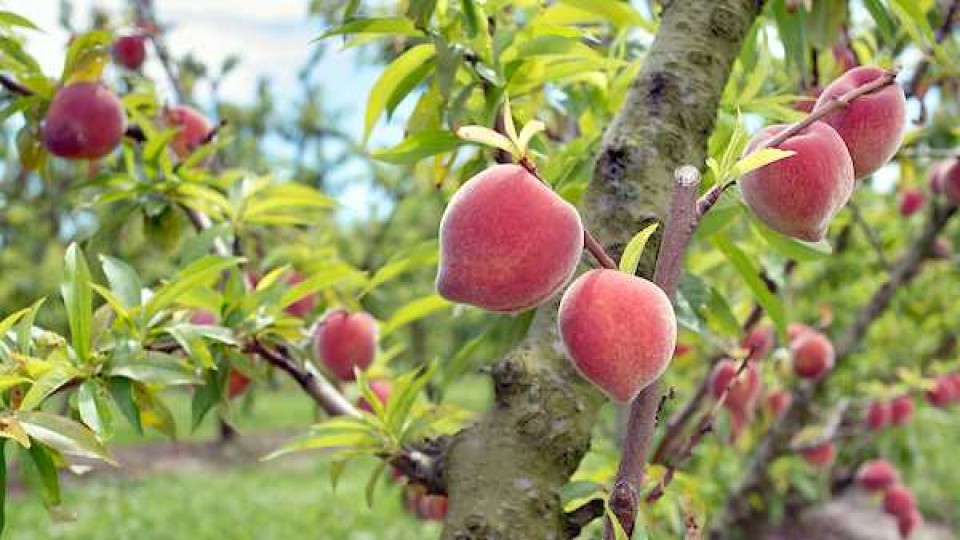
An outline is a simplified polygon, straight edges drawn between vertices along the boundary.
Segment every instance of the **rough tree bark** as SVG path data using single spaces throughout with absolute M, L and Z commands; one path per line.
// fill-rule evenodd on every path
M 558 492 L 576 468 L 590 445 L 590 432 L 604 398 L 578 375 L 563 353 L 555 329 L 556 303 L 542 307 L 525 342 L 494 367 L 495 405 L 478 422 L 456 436 L 446 460 L 446 480 L 451 503 L 443 538 L 449 540 L 485 539 L 508 540 L 559 539 L 569 537 Z M 584 219 L 609 252 L 619 254 L 630 237 L 649 221 L 665 219 L 676 167 L 687 164 L 702 168 L 705 160 L 707 140 L 714 128 L 719 100 L 744 38 L 764 2 L 756 0 L 673 0 L 664 8 L 659 32 L 617 117 L 609 126 L 584 205 Z

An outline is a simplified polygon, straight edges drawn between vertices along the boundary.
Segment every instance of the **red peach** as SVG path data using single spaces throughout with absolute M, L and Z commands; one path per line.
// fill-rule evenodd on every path
M 192 324 L 201 325 L 215 325 L 217 322 L 217 316 L 213 313 L 207 310 L 199 309 L 192 313 L 189 320 Z
M 808 379 L 819 379 L 832 369 L 835 361 L 835 353 L 832 344 L 828 338 L 819 332 L 812 332 L 802 335 L 793 342 L 790 347 L 794 371 L 797 376 Z
M 252 381 L 247 375 L 235 369 L 231 369 L 228 376 L 228 394 L 231 399 L 236 397 L 244 393 Z
M 321 359 L 332 374 L 338 379 L 347 381 L 355 379 L 354 367 L 366 370 L 375 359 L 377 344 L 377 321 L 367 313 L 350 313 L 344 310 L 338 309 L 327 313 L 321 323 L 316 326 L 314 343 L 317 356 Z
M 789 236 L 808 241 L 818 241 L 823 239 L 830 221 L 851 196 L 854 185 L 853 164 L 841 138 L 831 127 L 821 122 L 816 122 L 776 147 L 782 150 L 795 151 L 794 155 L 769 164 L 746 174 L 741 180 L 741 189 L 744 200 L 757 217 L 770 228 Z M 774 125 L 763 129 L 752 138 L 745 150 L 747 154 L 761 147 L 785 129 L 787 125 Z
M 867 411 L 866 420 L 868 428 L 872 431 L 877 431 L 882 429 L 890 423 L 891 419 L 891 406 L 888 405 L 880 401 L 874 401 L 869 406 Z
M 47 111 L 42 129 L 43 143 L 51 154 L 68 159 L 97 159 L 107 156 L 120 144 L 126 128 L 126 117 L 122 103 L 108 88 L 98 83 L 79 82 L 65 86 L 56 92 Z
M 751 330 L 741 341 L 740 346 L 748 351 L 748 357 L 752 360 L 757 360 L 766 357 L 773 349 L 776 341 L 775 330 L 772 325 L 762 325 Z
M 914 405 L 913 398 L 908 395 L 901 395 L 894 398 L 890 404 L 890 423 L 894 425 L 904 425 L 911 419 L 914 413 Z
M 929 187 L 931 192 L 935 194 L 939 194 L 943 192 L 945 177 L 945 173 L 959 160 L 955 159 L 946 159 L 933 165 L 928 169 L 929 177 Z
M 901 485 L 895 485 L 888 488 L 885 494 L 883 505 L 885 511 L 890 514 L 896 516 L 905 515 L 914 510 L 916 505 L 914 496 L 911 490 Z
M 954 205 L 960 205 L 960 158 L 951 160 L 948 164 L 943 164 L 939 170 L 939 184 L 944 194 L 950 203 Z
M 611 269 L 594 269 L 580 276 L 565 292 L 560 303 L 558 318 L 558 329 L 567 353 L 580 372 L 590 381 L 614 399 L 623 402 L 628 401 L 662 374 L 669 363 L 676 343 L 677 323 L 670 300 L 658 286 L 647 280 Z
M 584 245 L 582 224 L 577 210 L 519 165 L 496 165 L 474 176 L 454 195 L 444 213 L 440 227 L 440 262 L 436 285 L 439 294 L 452 301 L 472 305 L 496 312 L 517 312 L 537 306 L 553 296 L 568 282 L 577 266 Z
M 819 467 L 830 464 L 835 459 L 835 449 L 832 442 L 828 441 L 817 445 L 801 449 L 800 454 L 808 464 Z
M 789 391 L 782 389 L 770 393 L 767 397 L 767 407 L 772 417 L 777 420 L 781 419 L 789 407 L 792 401 L 792 395 Z
M 814 328 L 808 325 L 800 323 L 790 323 L 787 328 L 788 341 L 792 343 L 802 335 L 809 332 L 817 332 Z
M 752 362 L 748 362 L 743 372 L 737 378 L 737 372 L 741 364 L 732 360 L 727 359 L 717 362 L 711 375 L 710 382 L 711 393 L 715 399 L 719 399 L 726 390 L 727 394 L 723 405 L 730 410 L 745 411 L 751 409 L 758 396 L 760 388 L 760 381 L 759 374 Z
M 908 539 L 917 527 L 921 526 L 923 522 L 923 517 L 917 509 L 914 509 L 904 514 L 897 515 L 897 522 L 898 530 L 902 539 Z
M 381 379 L 370 380 L 370 388 L 374 394 L 375 394 L 381 405 L 386 405 L 391 393 L 392 387 L 390 381 Z M 357 404 L 357 407 L 362 410 L 373 413 L 373 408 L 364 398 L 360 398 Z
M 907 217 L 911 216 L 920 210 L 924 204 L 926 198 L 924 194 L 920 189 L 914 188 L 906 189 L 901 196 L 899 204 L 899 209 L 902 216 Z
M 871 174 L 887 163 L 900 146 L 905 128 L 906 102 L 903 90 L 894 84 L 873 93 L 862 96 L 846 106 L 830 113 L 822 119 L 835 129 L 846 144 L 853 162 L 856 178 L 861 178 Z M 817 103 L 818 108 L 852 90 L 869 83 L 885 75 L 885 71 L 878 68 L 865 66 L 851 69 L 825 88 Z
M 882 459 L 865 462 L 858 469 L 856 476 L 857 483 L 864 489 L 871 491 L 882 491 L 892 486 L 898 482 L 898 474 L 895 468 L 887 461 Z
M 303 317 L 312 312 L 316 305 L 316 299 L 314 295 L 308 294 L 288 305 L 284 308 L 284 312 L 295 317 Z M 304 281 L 304 276 L 294 271 L 285 279 L 286 283 L 292 287 Z
M 682 357 L 690 353 L 692 348 L 689 344 L 678 342 L 675 347 L 673 355 L 673 358 L 677 358 Z
M 422 495 L 418 503 L 418 515 L 423 519 L 430 521 L 444 521 L 448 510 L 448 498 L 443 495 Z
M 933 406 L 941 408 L 946 407 L 953 400 L 953 393 L 952 382 L 947 381 L 944 377 L 940 377 L 935 380 L 933 387 L 926 391 L 926 400 Z
M 178 129 L 178 133 L 171 142 L 171 147 L 176 155 L 182 159 L 187 157 L 201 145 L 205 142 L 213 128 L 205 116 L 197 110 L 189 106 L 181 105 L 165 109 L 164 116 L 167 124 Z
M 139 70 L 145 60 L 146 54 L 145 37 L 141 35 L 125 35 L 117 38 L 114 42 L 112 48 L 112 53 L 115 61 L 130 70 Z

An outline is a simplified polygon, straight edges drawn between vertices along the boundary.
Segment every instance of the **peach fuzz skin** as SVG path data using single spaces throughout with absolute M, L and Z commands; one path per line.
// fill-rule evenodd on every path
M 349 381 L 355 378 L 354 367 L 365 371 L 375 359 L 377 344 L 377 321 L 367 313 L 350 313 L 344 310 L 331 310 L 315 330 L 315 346 L 317 355 L 336 378 L 340 380 Z
M 468 181 L 451 199 L 440 224 L 440 262 L 436 285 L 439 294 L 451 301 L 472 305 L 494 312 L 517 312 L 537 306 L 556 294 L 569 280 L 575 270 L 584 246 L 583 231 L 579 215 L 574 207 L 562 199 L 527 171 L 518 165 L 497 165 L 483 171 Z
M 44 144 L 51 154 L 68 159 L 98 159 L 107 156 L 121 143 L 126 127 L 126 116 L 121 102 L 104 84 L 81 82 L 66 86 L 57 91 L 52 100 L 45 117 L 42 133 Z
M 660 376 L 669 364 L 676 343 L 677 325 L 672 305 L 662 290 L 650 281 L 614 270 L 598 269 L 586 272 L 571 285 L 561 300 L 558 317 L 558 329 L 567 352 L 576 367 L 585 377 L 616 401 L 626 402 Z
M 887 163 L 896 152 L 902 142 L 905 126 L 906 102 L 903 90 L 894 84 L 872 93 L 861 96 L 846 106 L 824 116 L 823 121 L 833 127 L 845 142 L 853 162 L 856 179 L 868 176 Z M 815 109 L 839 97 L 884 75 L 885 71 L 875 67 L 864 66 L 851 69 L 826 87 L 816 103 Z
M 757 217 L 770 228 L 786 235 L 805 241 L 818 241 L 823 239 L 832 218 L 849 199 L 854 187 L 853 164 L 841 138 L 831 127 L 821 122 L 816 122 L 776 147 L 796 154 L 769 164 L 744 175 L 740 182 L 744 200 Z M 745 154 L 762 147 L 779 133 L 786 129 L 786 125 L 773 125 L 758 132 L 746 147 Z

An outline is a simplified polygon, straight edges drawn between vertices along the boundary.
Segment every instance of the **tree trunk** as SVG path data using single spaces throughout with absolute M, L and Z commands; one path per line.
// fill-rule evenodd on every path
M 555 329 L 556 302 L 542 307 L 524 343 L 494 367 L 495 405 L 475 425 L 458 434 L 446 459 L 446 479 L 451 502 L 443 539 L 529 540 L 570 538 L 558 494 L 589 448 L 591 429 L 604 398 L 580 377 L 563 353 Z M 670 198 L 675 167 L 687 164 L 703 169 L 708 138 L 714 128 L 719 100 L 743 40 L 763 2 L 756 0 L 671 0 L 663 10 L 660 29 L 620 112 L 608 129 L 584 206 L 584 221 L 614 255 L 649 221 L 665 219 Z M 647 275 L 653 266 L 649 256 L 642 267 Z

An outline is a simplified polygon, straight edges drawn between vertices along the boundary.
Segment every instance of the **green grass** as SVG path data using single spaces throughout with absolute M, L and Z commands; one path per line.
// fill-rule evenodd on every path
M 8 521 L 3 540 L 300 540 L 308 538 L 330 540 L 401 540 L 438 538 L 440 525 L 415 520 L 402 509 L 400 487 L 381 483 L 372 510 L 367 508 L 364 498 L 364 486 L 372 468 L 371 464 L 357 463 L 348 468 L 334 492 L 331 486 L 326 462 L 319 458 L 315 460 L 281 461 L 250 465 L 222 471 L 198 470 L 153 474 L 140 478 L 112 476 L 64 486 L 65 509 L 76 514 L 76 522 L 55 522 L 35 497 L 18 495 L 7 502 Z

